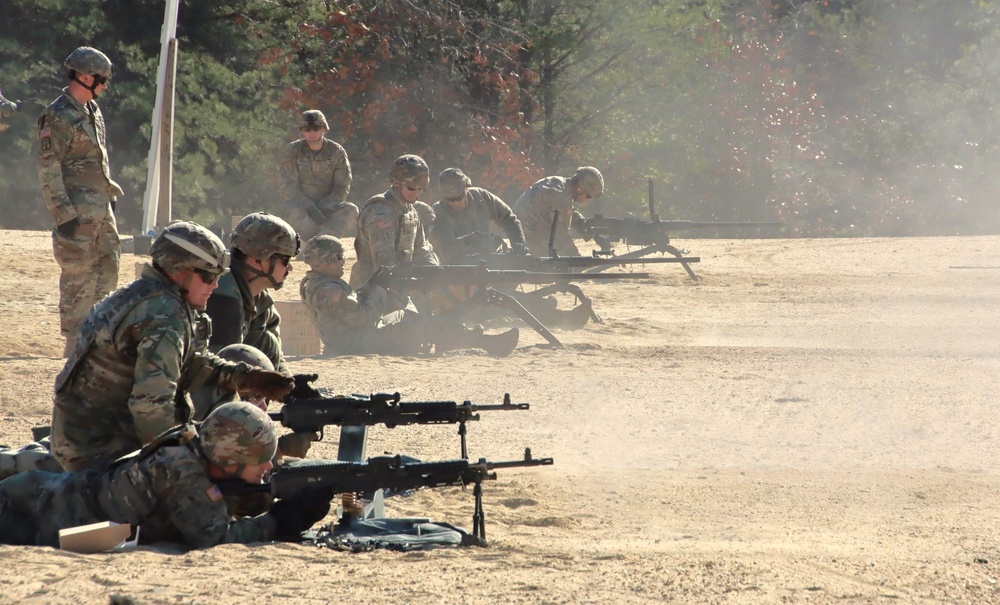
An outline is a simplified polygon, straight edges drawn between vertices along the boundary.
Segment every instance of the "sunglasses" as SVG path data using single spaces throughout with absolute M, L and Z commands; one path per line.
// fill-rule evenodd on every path
M 194 269 L 195 272 L 200 278 L 204 284 L 209 285 L 217 283 L 223 273 L 217 273 L 201 269 Z
M 412 192 L 422 191 L 426 188 L 424 187 L 419 187 L 405 186 L 406 190 Z
M 94 74 L 92 75 L 94 82 L 94 86 L 106 85 L 111 79 L 99 74 Z
M 320 126 L 307 126 L 300 129 L 304 132 L 318 132 L 324 130 L 324 127 Z
M 292 257 L 288 255 L 282 255 L 276 254 L 272 255 L 272 259 L 276 259 L 281 261 L 287 267 L 290 262 Z
M 342 261 L 346 259 L 343 253 L 337 253 L 339 254 L 332 255 L 332 260 L 338 261 Z

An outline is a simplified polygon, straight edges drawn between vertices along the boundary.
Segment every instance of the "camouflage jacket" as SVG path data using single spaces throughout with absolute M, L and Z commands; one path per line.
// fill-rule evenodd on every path
M 283 154 L 280 169 L 280 192 L 285 202 L 291 204 L 314 203 L 326 209 L 347 200 L 352 181 L 352 172 L 346 152 L 342 146 L 324 137 L 322 150 L 312 152 L 305 139 L 294 141 L 287 146 Z
M 0 499 L 5 499 L 12 505 L 0 515 L 0 541 L 7 543 L 59 546 L 58 530 L 107 520 L 140 526 L 140 543 L 173 542 L 182 543 L 191 548 L 204 548 L 225 543 L 252 543 L 272 540 L 275 529 L 274 520 L 267 514 L 236 519 L 230 517 L 222 496 L 207 473 L 206 462 L 195 446 L 174 441 L 143 450 L 119 459 L 105 469 L 58 473 L 39 471 L 22 473 L 0 483 Z M 10 519 L 7 512 L 16 512 L 17 519 Z
M 110 211 L 109 201 L 124 194 L 118 184 L 110 178 L 104 118 L 96 102 L 92 101 L 82 106 L 64 88 L 64 93 L 49 105 L 38 119 L 39 154 L 37 162 L 39 178 L 46 206 L 56 225 L 60 225 L 82 214 L 92 215 Z M 77 205 L 92 206 L 88 210 Z
M 415 264 L 438 264 L 438 259 L 426 238 L 416 210 L 396 197 L 391 188 L 383 194 L 375 196 L 368 200 L 360 212 L 357 224 L 358 233 L 354 243 L 357 259 L 351 270 L 350 284 L 356 288 L 363 284 L 379 267 L 411 262 Z
M 177 411 L 177 405 L 191 406 L 185 394 L 187 386 L 195 382 L 206 384 L 230 384 L 234 390 L 240 386 L 250 367 L 225 361 L 207 352 L 210 321 L 187 303 L 177 286 L 150 265 L 145 265 L 140 279 L 116 291 L 95 305 L 79 328 L 74 349 L 56 380 L 52 425 L 52 451 L 64 468 L 75 470 L 100 466 L 138 448 L 178 422 L 178 417 L 190 413 L 189 409 Z
M 356 354 L 363 351 L 358 346 L 370 331 L 375 329 L 386 307 L 387 291 L 379 286 L 366 286 L 358 293 L 340 277 L 312 270 L 307 272 L 300 283 L 300 296 L 308 311 L 311 321 L 321 336 L 324 346 L 324 355 Z
M 217 287 L 210 297 L 205 311 L 212 320 L 212 332 L 209 348 L 214 353 L 231 344 L 243 343 L 257 348 L 269 358 L 277 371 L 288 371 L 281 349 L 280 326 L 281 318 L 274 305 L 274 300 L 267 291 L 251 296 L 249 282 L 242 270 L 243 265 L 234 258 L 232 270 L 221 278 Z
M 430 237 L 435 251 L 443 262 L 452 262 L 469 252 L 467 248 L 458 238 L 474 232 L 490 233 L 492 223 L 503 230 L 511 244 L 523 244 L 525 240 L 520 221 L 507 204 L 497 196 L 487 190 L 476 187 L 469 187 L 466 205 L 462 211 L 453 210 L 445 201 L 438 201 L 433 207 L 436 216 L 435 227 Z
M 578 255 L 579 251 L 571 235 L 571 218 L 574 206 L 568 178 L 557 176 L 550 176 L 539 180 L 520 196 L 513 206 L 513 211 L 521 221 L 529 251 L 535 256 L 548 256 L 548 243 L 554 210 L 559 209 L 559 222 L 555 238 L 555 247 L 561 255 Z

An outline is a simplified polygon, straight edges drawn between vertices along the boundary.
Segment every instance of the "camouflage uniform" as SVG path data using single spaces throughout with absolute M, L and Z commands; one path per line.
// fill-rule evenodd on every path
M 0 543 L 59 547 L 58 533 L 61 529 L 108 520 L 140 526 L 140 542 L 146 544 L 165 541 L 182 543 L 192 548 L 203 548 L 224 543 L 251 543 L 271 540 L 275 535 L 276 521 L 270 514 L 232 520 L 221 494 L 207 470 L 211 464 L 219 469 L 270 460 L 275 450 L 274 426 L 261 411 L 255 410 L 259 430 L 248 430 L 215 421 L 217 417 L 235 410 L 250 416 L 246 409 L 250 404 L 231 404 L 201 425 L 202 437 L 198 437 L 190 425 L 165 432 L 143 450 L 117 460 L 107 468 L 61 473 L 34 471 L 23 473 L 0 482 Z
M 433 208 L 437 217 L 434 230 L 430 238 L 435 251 L 445 263 L 452 262 L 472 251 L 464 240 L 458 239 L 474 232 L 489 233 L 492 223 L 502 228 L 512 245 L 525 243 L 525 238 L 519 219 L 501 199 L 487 190 L 470 186 L 467 190 L 467 200 L 464 209 L 456 210 L 443 200 L 434 204 Z
M 14 114 L 18 111 L 18 105 L 15 103 L 3 97 L 2 93 L 0 93 L 0 133 L 6 131 L 10 126 L 3 121 Z
M 196 379 L 204 383 L 229 383 L 235 390 L 251 368 L 245 364 L 233 364 L 206 353 L 211 321 L 188 304 L 177 286 L 152 266 L 146 264 L 139 279 L 100 302 L 81 324 L 74 349 L 56 380 L 52 424 L 52 452 L 66 470 L 98 467 L 140 447 L 177 422 L 176 416 L 177 392 Z
M 270 360 L 277 371 L 286 372 L 287 366 L 281 350 L 280 325 L 281 318 L 274 305 L 274 298 L 265 290 L 255 296 L 251 294 L 250 279 L 246 272 L 254 273 L 244 261 L 246 255 L 264 259 L 275 254 L 293 257 L 298 254 L 300 238 L 290 225 L 280 218 L 264 213 L 254 213 L 243 218 L 232 231 L 230 238 L 230 248 L 241 253 L 233 256 L 232 271 L 220 279 L 218 287 L 210 298 L 205 312 L 212 318 L 213 330 L 209 349 L 216 353 L 226 346 L 239 343 L 247 344 L 263 352 Z M 271 284 L 275 290 L 283 284 Z M 262 274 L 256 277 L 268 278 Z
M 346 201 L 352 181 L 351 167 L 346 152 L 342 146 L 332 140 L 322 137 L 322 149 L 313 152 L 305 138 L 297 140 L 287 146 L 282 157 L 280 169 L 280 191 L 285 204 L 283 216 L 305 240 L 319 234 L 326 234 L 343 237 L 353 230 L 359 212 L 357 206 Z M 317 110 L 310 110 L 303 113 L 299 123 L 300 128 L 317 127 L 328 129 L 328 125 L 322 113 Z
M 579 231 L 579 225 L 574 225 L 574 189 L 578 188 L 592 199 L 600 196 L 604 189 L 603 177 L 596 168 L 587 166 L 578 168 L 573 177 L 550 176 L 539 180 L 520 196 L 513 206 L 513 211 L 521 220 L 528 248 L 531 254 L 538 256 L 548 256 L 549 242 L 554 210 L 559 209 L 559 224 L 555 235 L 554 244 L 558 252 L 563 255 L 578 255 L 579 251 L 572 237 L 573 230 Z
M 59 305 L 61 333 L 68 340 L 92 305 L 117 286 L 120 255 L 120 243 L 111 202 L 123 194 L 119 185 L 110 178 L 106 144 L 106 133 L 104 119 L 96 102 L 90 101 L 83 107 L 64 88 L 64 93 L 45 109 L 38 121 L 40 148 L 38 159 L 38 172 L 44 200 L 56 226 L 78 218 L 79 224 L 71 238 L 54 231 L 52 236 L 55 259 L 61 268 Z
M 424 202 L 418 200 L 412 204 L 417 213 L 426 238 L 429 240 L 436 221 L 436 214 L 432 206 Z
M 360 354 L 411 355 L 428 351 L 431 344 L 440 352 L 457 348 L 482 348 L 493 354 L 506 355 L 516 346 L 518 334 L 516 329 L 500 335 L 485 335 L 481 328 L 468 329 L 458 320 L 446 317 L 424 315 L 409 309 L 394 311 L 384 315 L 390 294 L 380 286 L 368 282 L 356 292 L 342 277 L 342 265 L 332 265 L 325 256 L 344 252 L 342 245 L 336 238 L 321 236 L 308 241 L 304 253 L 305 261 L 311 268 L 300 282 L 300 296 L 324 344 L 324 355 L 353 355 Z

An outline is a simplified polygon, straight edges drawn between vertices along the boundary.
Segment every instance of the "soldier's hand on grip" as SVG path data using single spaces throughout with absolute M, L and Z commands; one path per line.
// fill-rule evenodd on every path
M 294 382 L 294 387 L 289 394 L 289 397 L 300 399 L 312 399 L 321 397 L 321 394 L 314 388 L 310 384 L 319 378 L 318 374 L 296 374 L 293 376 Z
M 311 528 L 313 524 L 323 519 L 329 512 L 331 499 L 333 495 L 330 489 L 323 488 L 305 491 L 296 497 L 278 500 L 273 505 L 268 514 L 275 520 L 275 539 L 295 542 L 301 540 L 301 533 Z
M 295 385 L 295 380 L 291 375 L 275 371 L 271 371 L 258 369 L 253 369 L 246 376 L 243 382 L 242 388 L 246 390 L 256 391 L 268 399 L 279 401 L 291 392 Z
M 305 458 L 307 455 L 313 441 L 318 441 L 319 437 L 316 433 L 289 433 L 278 438 L 278 451 L 280 456 L 287 456 L 295 458 Z

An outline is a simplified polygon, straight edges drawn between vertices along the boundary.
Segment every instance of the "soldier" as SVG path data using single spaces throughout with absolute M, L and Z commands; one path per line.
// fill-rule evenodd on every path
M 580 232 L 580 225 L 573 218 L 583 219 L 574 209 L 574 203 L 583 203 L 601 196 L 604 190 L 603 176 L 595 167 L 586 166 L 578 168 L 572 177 L 549 176 L 539 180 L 520 196 L 513 206 L 513 211 L 520 219 L 524 228 L 527 246 L 531 254 L 538 256 L 548 256 L 548 248 L 554 209 L 559 209 L 560 224 L 555 235 L 555 245 L 558 252 L 564 255 L 578 255 L 579 251 L 572 238 L 573 229 Z
M 353 232 L 359 212 L 357 206 L 346 201 L 352 181 L 351 167 L 346 152 L 342 146 L 324 136 L 329 128 L 325 117 L 320 110 L 309 110 L 302 113 L 299 120 L 299 128 L 303 138 L 290 143 L 284 151 L 280 169 L 281 176 L 280 187 L 285 204 L 283 215 L 306 240 L 317 234 L 328 234 L 341 237 Z
M 423 351 L 428 344 L 433 344 L 437 353 L 459 348 L 480 348 L 495 356 L 508 356 L 516 346 L 519 334 L 516 328 L 497 335 L 485 335 L 481 327 L 470 329 L 454 318 L 425 316 L 410 310 L 400 310 L 386 314 L 388 291 L 370 280 L 356 292 L 342 278 L 344 271 L 344 248 L 339 239 L 329 236 L 318 236 L 308 241 L 302 256 L 310 268 L 300 283 L 300 295 L 323 342 L 325 355 L 367 354 L 412 355 Z
M 274 301 L 268 290 L 279 290 L 292 270 L 291 259 L 299 253 L 300 238 L 291 226 L 279 217 L 263 212 L 258 212 L 243 217 L 231 232 L 229 244 L 232 261 L 231 272 L 220 279 L 219 287 L 210 297 L 206 311 L 212 320 L 213 331 L 209 349 L 216 353 L 229 344 L 246 343 L 263 352 L 270 360 L 277 371 L 285 371 L 287 367 L 281 350 L 280 315 L 274 307 Z
M 435 203 L 433 208 L 437 217 L 434 231 L 430 237 L 432 245 L 442 262 L 452 263 L 464 256 L 471 254 L 496 252 L 502 242 L 490 233 L 491 223 L 502 229 L 509 239 L 512 249 L 523 252 L 527 250 L 521 224 L 508 205 L 495 195 L 484 189 L 471 186 L 471 180 L 459 168 L 449 168 L 439 173 L 438 184 L 439 192 L 443 199 Z
M 150 248 L 151 262 L 144 267 L 140 278 L 96 304 L 79 328 L 74 349 L 56 380 L 51 435 L 52 452 L 66 471 L 104 466 L 119 457 L 142 447 L 163 431 L 190 417 L 191 407 L 186 391 L 189 384 L 228 384 L 234 389 L 253 389 L 277 400 L 292 390 L 293 378 L 285 373 L 271 372 L 222 360 L 206 351 L 211 322 L 200 312 L 229 264 L 229 254 L 220 240 L 208 230 L 191 222 L 175 222 L 161 231 Z
M 436 221 L 436 214 L 432 206 L 419 200 L 413 203 L 413 207 L 417 212 L 420 222 L 425 234 L 425 238 L 429 241 Z
M 295 498 L 276 501 L 269 512 L 253 517 L 231 518 L 216 481 L 237 478 L 252 484 L 259 483 L 271 468 L 276 446 L 275 426 L 266 414 L 250 403 L 228 403 L 214 410 L 200 426 L 182 425 L 160 435 L 141 450 L 114 462 L 106 469 L 59 473 L 36 471 L 23 473 L 0 482 L 0 543 L 59 547 L 59 530 L 104 521 L 138 525 L 140 543 L 175 542 L 194 548 L 205 548 L 224 543 L 251 543 L 273 540 L 300 541 L 301 533 L 328 514 L 330 494 L 315 489 Z
M 61 95 L 44 110 L 37 123 L 39 141 L 38 170 L 43 197 L 55 224 L 52 236 L 55 259 L 61 268 L 59 309 L 61 334 L 66 340 L 64 357 L 72 350 L 75 330 L 92 306 L 117 286 L 121 251 L 114 213 L 117 198 L 124 192 L 110 176 L 104 117 L 95 100 L 106 88 L 114 70 L 108 57 L 94 48 L 80 46 L 64 60 L 70 82 Z
M 0 133 L 4 133 L 10 126 L 3 121 L 17 112 L 19 108 L 18 103 L 10 101 L 3 96 L 2 91 L 0 91 Z
M 358 233 L 354 243 L 357 259 L 351 270 L 350 283 L 353 288 L 360 287 L 379 267 L 407 262 L 418 264 L 438 264 L 438 259 L 426 238 L 417 213 L 413 206 L 429 181 L 429 168 L 421 157 L 414 155 L 403 155 L 396 159 L 390 172 L 391 187 L 387 191 L 368 200 L 362 209 L 358 221 Z

